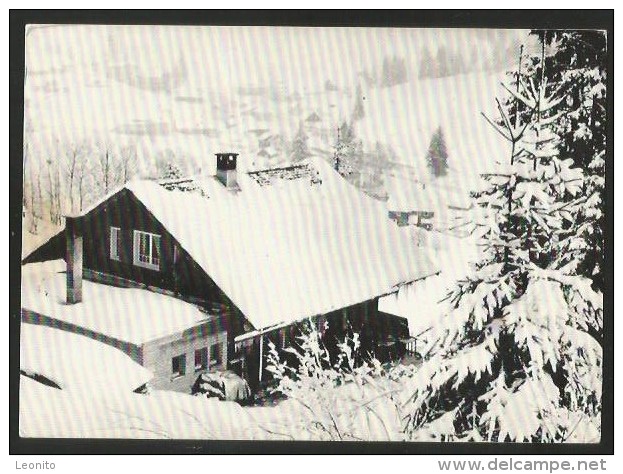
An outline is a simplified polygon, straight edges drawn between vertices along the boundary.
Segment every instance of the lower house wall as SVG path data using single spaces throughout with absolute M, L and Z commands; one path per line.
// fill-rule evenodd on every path
M 149 342 L 143 345 L 143 365 L 154 373 L 154 377 L 150 383 L 150 387 L 160 390 L 171 390 L 186 393 L 190 393 L 193 385 L 200 373 L 212 370 L 224 370 L 227 366 L 227 331 L 216 332 L 210 330 L 211 325 L 205 324 L 180 334 Z M 195 370 L 195 351 L 206 346 L 209 350 L 216 343 L 220 349 L 221 361 L 218 365 L 210 365 L 208 369 Z M 172 359 L 181 355 L 186 355 L 185 371 L 183 375 L 174 376 L 172 370 Z
M 136 362 L 151 371 L 155 377 L 148 383 L 150 387 L 160 390 L 171 390 L 190 394 L 191 387 L 201 372 L 212 370 L 223 370 L 227 368 L 228 358 L 227 349 L 228 345 L 227 330 L 215 331 L 216 325 L 213 320 L 185 331 L 139 345 L 119 340 L 109 336 L 29 310 L 22 309 L 21 318 L 24 323 L 35 324 L 50 327 L 85 336 L 116 348 L 128 355 Z M 195 350 L 205 347 L 209 349 L 215 344 L 219 346 L 221 356 L 219 365 L 210 365 L 206 370 L 195 370 L 194 359 Z M 172 358 L 182 354 L 186 354 L 186 368 L 184 376 L 172 377 Z
M 272 342 L 280 353 L 281 360 L 286 362 L 289 367 L 295 367 L 299 360 L 289 352 L 282 349 L 298 344 L 298 337 L 304 332 L 308 319 L 313 324 L 321 337 L 321 341 L 328 351 L 333 363 L 337 362 L 338 343 L 342 342 L 354 332 L 359 334 L 362 354 L 372 354 L 386 360 L 389 356 L 383 348 L 378 349 L 389 338 L 396 338 L 394 325 L 390 323 L 385 314 L 380 319 L 378 308 L 378 298 L 369 300 L 328 313 L 315 316 L 278 329 L 268 330 L 257 336 L 235 344 L 234 357 L 231 362 L 232 370 L 247 380 L 252 390 L 256 391 L 270 382 L 272 375 L 267 369 L 269 348 L 269 342 Z M 260 366 L 260 351 L 262 362 Z M 262 345 L 259 339 L 263 339 Z

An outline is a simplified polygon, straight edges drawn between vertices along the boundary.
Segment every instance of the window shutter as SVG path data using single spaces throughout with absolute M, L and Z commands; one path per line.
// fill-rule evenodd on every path
M 117 258 L 116 257 L 116 232 L 114 227 L 110 227 L 109 238 L 110 238 L 109 247 L 109 254 L 111 259 Z
M 121 247 L 120 243 L 121 239 L 121 228 L 111 226 L 109 235 L 110 237 L 110 258 L 116 260 L 121 260 Z
M 140 239 L 140 235 L 138 231 L 134 230 L 133 235 L 133 260 L 134 264 L 139 264 L 139 251 Z
M 152 235 L 152 254 L 151 252 L 152 263 L 155 265 L 160 266 L 161 246 L 160 248 L 161 238 L 159 235 Z

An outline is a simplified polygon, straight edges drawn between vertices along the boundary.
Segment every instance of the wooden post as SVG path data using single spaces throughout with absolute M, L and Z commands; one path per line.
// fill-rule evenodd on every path
M 67 304 L 75 304 L 82 301 L 83 254 L 83 242 L 82 227 L 80 217 L 76 217 L 66 216 L 65 234 L 66 238 L 66 298 Z

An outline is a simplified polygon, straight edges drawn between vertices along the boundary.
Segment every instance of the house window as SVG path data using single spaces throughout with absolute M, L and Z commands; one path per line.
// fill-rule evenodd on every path
M 121 240 L 121 229 L 117 227 L 110 227 L 110 258 L 114 260 L 121 260 L 120 255 L 120 250 L 122 245 Z
M 220 343 L 215 343 L 210 346 L 210 353 L 209 364 L 211 368 L 216 366 L 220 366 L 222 362 L 222 357 Z
M 186 354 L 182 354 L 172 358 L 172 378 L 183 376 L 186 371 Z
M 195 371 L 199 371 L 207 369 L 208 365 L 208 347 L 204 347 L 199 349 L 195 350 Z
M 133 257 L 134 265 L 156 270 L 160 270 L 161 240 L 161 236 L 156 234 L 135 230 L 134 233 L 134 246 Z

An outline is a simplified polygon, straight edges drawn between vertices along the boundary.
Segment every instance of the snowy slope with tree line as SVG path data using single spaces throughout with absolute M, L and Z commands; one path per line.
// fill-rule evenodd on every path
M 189 28 L 180 33 L 186 42 L 177 44 L 172 36 L 171 47 L 162 46 L 162 37 L 171 33 L 167 28 L 155 27 L 143 36 L 128 27 L 32 28 L 27 45 L 25 95 L 25 192 L 26 228 L 32 234 L 45 233 L 50 224 L 59 226 L 61 214 L 81 210 L 113 188 L 137 175 L 160 177 L 172 161 L 186 174 L 214 172 L 214 153 L 225 149 L 241 153 L 240 167 L 262 168 L 316 155 L 332 160 L 339 127 L 348 122 L 361 146 L 355 144 L 355 172 L 365 168 L 365 175 L 348 177 L 357 184 L 383 196 L 383 170 L 397 163 L 403 174 L 422 163 L 434 129 L 441 126 L 448 134 L 451 169 L 459 176 L 474 176 L 467 156 L 454 151 L 466 149 L 461 137 L 486 137 L 476 113 L 489 104 L 483 92 L 495 86 L 509 60 L 497 52 L 518 43 L 518 33 L 475 31 L 473 45 L 481 61 L 470 61 L 471 69 L 447 66 L 440 78 L 419 79 L 424 48 L 436 56 L 438 48 L 457 52 L 466 31 L 410 30 L 411 43 L 396 39 L 392 30 L 315 30 L 315 34 L 324 36 L 322 55 L 306 57 L 304 62 L 286 60 L 298 51 L 293 47 L 309 48 L 309 33 L 299 29 L 282 29 L 270 33 L 286 40 L 293 48 L 262 56 L 270 60 L 259 62 L 234 45 L 263 31 Z M 205 64 L 215 64 L 208 71 L 198 70 L 189 45 L 206 52 Z M 383 40 L 390 49 L 375 54 L 364 45 Z M 341 53 L 350 58 L 349 71 L 334 68 Z M 238 74 L 235 67 L 251 62 L 255 74 Z M 476 125 L 477 129 L 458 131 L 457 124 Z M 343 33 L 359 42 L 337 42 Z M 132 51 L 141 51 L 142 62 L 137 63 Z M 301 75 L 301 68 L 323 73 Z M 66 44 L 67 37 L 81 39 Z M 149 47 L 162 47 L 156 54 Z
M 35 235 L 44 232 L 49 222 L 58 225 L 62 214 L 83 209 L 119 185 L 134 177 L 164 177 L 173 163 L 183 174 L 214 173 L 215 163 L 213 153 L 226 148 L 241 153 L 240 164 L 241 169 L 261 168 L 296 162 L 313 155 L 322 157 L 333 164 L 336 151 L 344 156 L 338 169 L 354 184 L 377 195 L 386 195 L 385 176 L 397 176 L 424 181 L 431 181 L 431 173 L 427 165 L 428 148 L 437 128 L 443 130 L 448 156 L 448 174 L 437 182 L 459 190 L 466 196 L 477 182 L 478 172 L 490 166 L 503 144 L 495 135 L 491 135 L 479 115 L 481 110 L 492 111 L 483 91 L 497 87 L 503 74 L 475 73 L 447 78 L 419 80 L 387 88 L 363 89 L 363 116 L 353 122 L 350 118 L 351 110 L 356 104 L 353 92 L 329 92 L 286 102 L 273 102 L 270 98 L 258 97 L 253 99 L 265 103 L 254 108 L 271 111 L 261 125 L 247 125 L 245 119 L 251 114 L 237 109 L 237 118 L 230 129 L 220 120 L 204 122 L 216 130 L 215 135 L 188 135 L 172 129 L 161 133 L 154 131 L 133 135 L 95 129 L 91 139 L 59 137 L 27 123 L 25 154 L 25 190 L 26 230 Z M 54 97 L 50 103 L 44 101 L 39 107 L 50 107 L 43 115 L 72 106 L 58 103 L 62 98 Z M 483 145 L 492 152 L 476 162 L 471 158 Z M 305 121 L 307 114 L 317 113 L 321 121 L 317 123 Z M 292 109 L 286 121 L 279 112 L 280 108 Z M 139 91 L 149 95 L 149 102 L 160 101 L 157 94 Z M 465 94 L 458 93 L 463 84 L 473 84 Z M 172 115 L 163 109 L 156 114 L 165 118 Z M 134 91 L 127 90 L 121 95 L 131 95 Z M 236 143 L 228 137 L 241 137 Z M 310 105 L 300 106 L 308 98 Z M 129 89 L 124 84 L 114 88 Z

